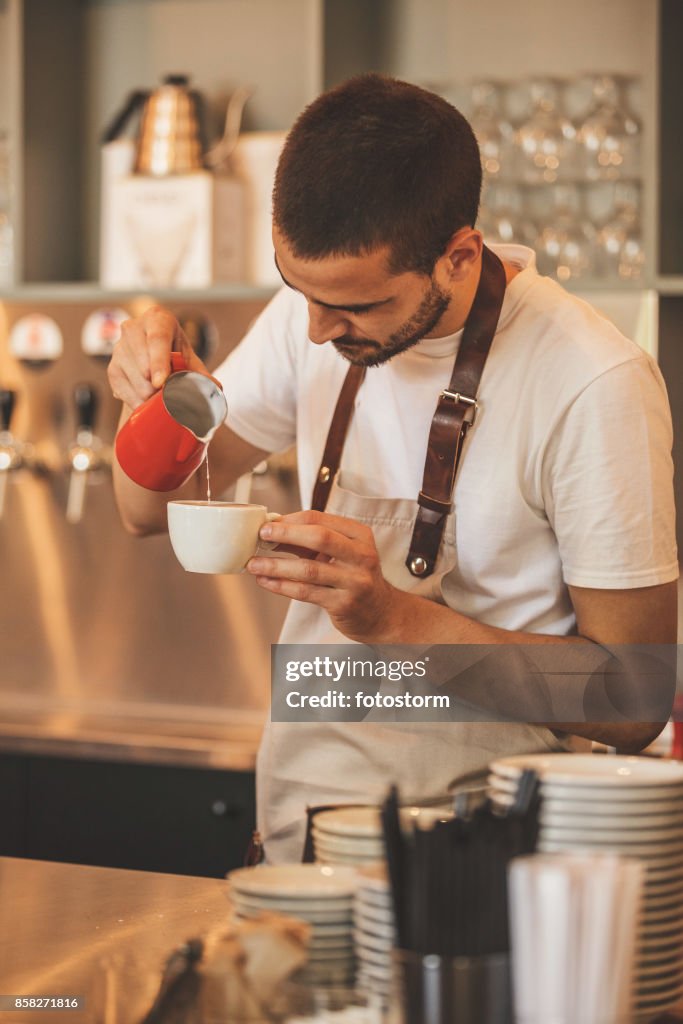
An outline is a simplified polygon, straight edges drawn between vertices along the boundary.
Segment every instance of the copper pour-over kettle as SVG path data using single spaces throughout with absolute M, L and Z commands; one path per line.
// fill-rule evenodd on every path
M 206 150 L 203 126 L 203 101 L 200 93 L 189 88 L 189 77 L 184 74 L 169 74 L 164 76 L 161 86 L 154 90 L 136 90 L 130 94 L 123 108 L 104 133 L 103 142 L 108 143 L 119 137 L 133 115 L 142 107 L 142 115 L 136 145 L 134 173 L 156 176 L 193 173 L 206 167 L 217 169 L 226 163 L 239 132 L 243 107 L 252 90 L 245 88 L 238 89 L 232 96 L 228 105 L 224 137 L 211 149 Z

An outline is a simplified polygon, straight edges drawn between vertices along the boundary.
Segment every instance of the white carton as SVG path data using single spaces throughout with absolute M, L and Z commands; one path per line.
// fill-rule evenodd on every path
M 129 174 L 122 176 L 103 174 L 100 265 L 100 279 L 103 286 L 111 289 L 166 288 L 203 288 L 214 284 L 238 282 L 244 279 L 244 219 L 243 184 L 233 178 L 216 176 L 206 170 L 186 175 L 155 177 Z

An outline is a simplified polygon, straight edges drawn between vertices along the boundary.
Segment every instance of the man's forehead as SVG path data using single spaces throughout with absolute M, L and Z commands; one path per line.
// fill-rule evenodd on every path
M 389 268 L 389 251 L 388 247 L 357 255 L 333 255 L 315 260 L 306 260 L 296 256 L 283 240 L 274 233 L 275 258 L 277 267 L 286 283 L 305 294 L 329 305 L 344 305 L 385 301 L 399 290 L 406 277 L 415 276 L 411 274 L 392 274 Z

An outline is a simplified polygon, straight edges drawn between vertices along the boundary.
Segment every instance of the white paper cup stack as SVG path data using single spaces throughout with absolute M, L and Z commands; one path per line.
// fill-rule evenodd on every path
M 347 985 L 353 980 L 355 968 L 353 929 L 353 904 L 357 883 L 356 872 L 351 868 L 314 864 L 294 864 L 290 865 L 267 865 L 239 869 L 228 874 L 232 904 L 237 917 L 251 918 L 262 912 L 276 912 L 301 919 L 311 925 L 311 935 L 308 964 L 299 975 L 299 980 L 322 985 Z
M 632 1007 L 636 937 L 644 871 L 639 861 L 610 854 L 572 853 L 521 857 L 512 861 L 509 871 L 509 890 L 515 1020 L 520 1024 L 545 1024 L 551 1020 L 571 1024 L 625 1024 L 632 1021 Z
M 541 779 L 541 823 L 538 850 L 543 853 L 565 853 L 572 852 L 613 853 L 638 859 L 644 867 L 643 904 L 637 939 L 634 1010 L 638 1018 L 645 1020 L 674 1006 L 683 994 L 683 763 L 648 758 L 595 755 L 559 754 L 551 755 L 523 755 L 494 761 L 489 778 L 491 798 L 500 806 L 508 806 L 514 799 L 517 782 L 524 768 L 536 771 Z
M 392 962 L 391 951 L 395 944 L 394 916 L 388 880 L 384 865 L 378 864 L 363 867 L 358 870 L 358 884 L 354 904 L 354 935 L 357 963 L 357 984 L 360 989 L 374 993 L 388 1000 L 391 989 Z

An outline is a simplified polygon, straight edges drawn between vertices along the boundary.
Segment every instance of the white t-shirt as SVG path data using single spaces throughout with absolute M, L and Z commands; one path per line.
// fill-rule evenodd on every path
M 457 562 L 442 584 L 449 606 L 481 622 L 504 628 L 563 635 L 574 631 L 575 620 L 565 584 L 596 588 L 635 588 L 669 582 L 678 576 L 674 520 L 671 418 L 664 383 L 656 363 L 586 303 L 566 293 L 556 282 L 538 275 L 532 250 L 513 245 L 493 247 L 498 256 L 523 268 L 507 288 L 498 328 L 479 388 L 479 414 L 465 444 L 454 493 Z M 248 442 L 273 453 L 297 444 L 302 507 L 308 507 L 336 400 L 349 364 L 332 347 L 309 342 L 306 300 L 285 288 L 277 294 L 215 374 L 225 386 L 229 426 Z M 415 499 L 421 486 L 429 429 L 439 392 L 448 384 L 461 334 L 426 340 L 382 366 L 369 369 L 357 399 L 342 458 L 341 485 L 366 496 Z

